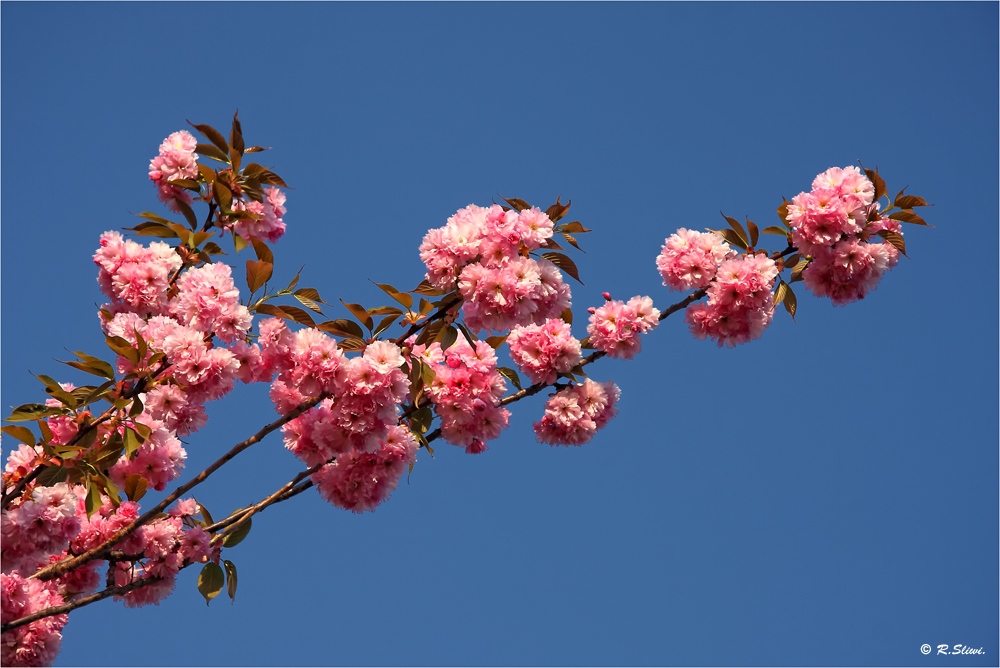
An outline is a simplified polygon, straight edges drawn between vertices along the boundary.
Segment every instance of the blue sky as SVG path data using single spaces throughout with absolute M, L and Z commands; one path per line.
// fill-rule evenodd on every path
M 829 166 L 878 165 L 893 194 L 904 186 L 936 205 L 925 216 L 935 229 L 906 226 L 908 255 L 863 302 L 839 309 L 800 290 L 797 324 L 780 312 L 762 340 L 729 351 L 692 338 L 678 315 L 664 322 L 632 362 L 603 360 L 590 373 L 622 387 L 621 413 L 591 444 L 573 450 L 537 444 L 531 431 L 545 396 L 517 404 L 509 430 L 481 456 L 442 444 L 376 512 L 355 517 L 309 493 L 262 513 L 246 541 L 228 552 L 241 574 L 235 606 L 222 596 L 206 608 L 190 568 L 163 604 L 134 611 L 108 601 L 71 614 L 58 665 L 998 665 L 997 261 L 981 257 L 997 236 L 997 3 L 673 4 L 110 4 L 2 4 L 2 405 L 39 400 L 41 389 L 27 371 L 83 382 L 55 360 L 70 349 L 103 350 L 95 305 L 102 301 L 91 256 L 102 231 L 134 225 L 130 211 L 162 210 L 145 173 L 161 139 L 191 122 L 225 127 L 237 107 L 248 142 L 276 148 L 262 156 L 289 184 L 287 234 L 274 248 L 278 276 L 301 275 L 329 301 L 383 302 L 369 279 L 414 287 L 423 275 L 416 245 L 460 206 L 512 195 L 540 205 L 572 198 L 571 218 L 593 229 L 574 255 L 586 286 L 572 285 L 579 338 L 585 309 L 606 289 L 619 298 L 648 293 L 662 307 L 678 299 L 662 286 L 653 262 L 665 238 L 678 228 L 717 227 L 725 214 L 775 225 L 774 209 Z M 301 466 L 272 435 L 196 490 L 216 516 L 258 500 L 294 476 Z M 209 425 L 187 442 L 189 473 L 197 472 L 274 416 L 265 387 L 243 387 L 212 408 Z M 983 647 L 981 657 L 921 655 L 923 643 Z

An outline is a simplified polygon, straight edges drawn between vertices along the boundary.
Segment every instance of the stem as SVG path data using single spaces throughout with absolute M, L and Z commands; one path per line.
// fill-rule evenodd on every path
M 101 558 L 115 545 L 141 526 L 149 522 L 172 503 L 193 488 L 203 482 L 213 473 L 236 456 L 288 422 L 310 409 L 328 396 L 325 392 L 318 397 L 310 400 L 260 430 L 256 434 L 235 446 L 218 460 L 189 482 L 179 487 L 167 497 L 128 526 L 124 528 L 96 547 L 76 557 L 68 557 L 44 568 L 29 577 L 45 581 L 57 578 L 95 559 Z
M 44 609 L 2 625 L 0 632 L 5 633 L 19 627 L 50 616 L 68 613 L 78 608 L 86 606 L 114 595 L 122 595 L 151 584 L 162 578 L 149 578 L 130 583 L 119 587 L 109 587 L 101 591 L 65 604 Z
M 451 309 L 462 301 L 461 297 L 456 297 L 445 304 L 441 305 L 435 313 L 421 323 L 411 326 L 407 332 L 392 341 L 394 344 L 399 345 L 407 339 L 421 330 L 431 323 L 446 316 Z

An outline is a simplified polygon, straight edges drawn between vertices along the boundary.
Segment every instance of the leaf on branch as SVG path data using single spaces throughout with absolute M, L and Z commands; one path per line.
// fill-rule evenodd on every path
M 231 599 L 231 603 L 234 604 L 235 600 L 235 596 L 237 589 L 237 571 L 234 563 L 228 560 L 222 560 L 227 578 L 227 593 Z
M 801 276 L 803 272 L 807 267 L 811 261 L 805 259 L 801 259 L 798 263 L 794 265 L 791 276 L 789 282 L 796 282 L 802 280 Z
M 232 192 L 229 187 L 220 181 L 216 180 L 212 185 L 213 194 L 218 205 L 221 211 L 225 213 L 230 213 L 232 206 Z
M 441 329 L 437 338 L 440 344 L 442 352 L 447 350 L 456 342 L 458 335 L 458 330 L 452 325 L 448 325 Z
M 518 390 L 522 389 L 521 381 L 517 373 L 514 369 L 507 367 L 501 367 L 497 366 L 497 371 L 511 382 Z
M 155 222 L 145 222 L 139 224 L 132 228 L 123 228 L 129 231 L 133 231 L 140 236 L 152 236 L 160 238 L 174 238 L 178 236 L 171 228 L 166 225 Z
M 741 247 L 745 249 L 749 246 L 749 237 L 741 224 L 735 219 L 727 216 L 720 211 L 720 213 L 729 224 L 732 229 L 743 242 Z
M 210 242 L 205 245 L 203 250 L 210 255 L 227 255 L 218 244 L 214 242 Z
M 746 222 L 750 237 L 750 245 L 756 247 L 759 237 L 759 231 L 756 225 L 751 220 L 750 222 L 747 216 Z
M 15 408 L 12 413 L 5 421 L 16 422 L 30 421 L 35 419 L 57 415 L 61 415 L 65 413 L 65 409 L 55 407 L 51 407 L 44 404 L 33 403 L 21 405 Z
M 490 345 L 494 350 L 498 349 L 500 346 L 504 344 L 507 339 L 507 334 L 502 336 L 492 336 L 485 339 L 486 343 Z
M 788 206 L 793 203 L 789 201 L 783 199 L 783 203 L 778 207 L 777 212 L 782 223 L 789 229 L 792 229 L 788 219 Z
M 238 109 L 233 118 L 232 126 L 229 141 L 229 154 L 231 158 L 234 172 L 238 172 L 245 146 L 242 133 L 241 125 L 238 119 Z
M 565 206 L 560 203 L 561 196 L 559 196 L 556 203 L 550 206 L 546 209 L 546 213 L 550 219 L 554 223 L 564 217 L 571 205 L 571 200 L 569 200 Z
M 361 352 L 365 350 L 367 346 L 366 342 L 360 338 L 347 338 L 340 342 L 338 345 L 341 350 L 352 352 Z
M 273 172 L 265 169 L 258 177 L 259 181 L 263 184 L 278 186 L 291 189 L 283 180 L 282 178 Z
M 128 499 L 135 502 L 139 501 L 145 494 L 148 489 L 148 481 L 140 475 L 133 473 L 126 477 L 124 485 L 124 491 Z
M 783 282 L 781 282 L 775 292 L 773 298 L 773 303 L 775 306 L 782 302 L 786 295 L 788 289 L 787 285 Z
M 584 283 L 580 280 L 577 267 L 572 259 L 565 255 L 553 252 L 541 253 L 541 257 L 551 262 L 582 284 Z
M 879 230 L 877 234 L 898 250 L 905 256 L 908 257 L 905 250 L 905 242 L 901 234 L 890 230 Z
M 247 518 L 245 522 L 236 530 L 232 533 L 226 535 L 223 539 L 223 546 L 229 548 L 237 545 L 244 540 L 249 533 L 252 525 L 252 518 Z
M 790 287 L 786 285 L 787 291 L 783 299 L 783 301 L 785 308 L 792 317 L 794 323 L 795 321 L 795 315 L 797 308 L 797 301 L 794 293 Z
M 252 294 L 259 289 L 271 278 L 273 271 L 273 264 L 262 260 L 247 260 L 246 265 L 246 279 L 248 287 Z
M 878 167 L 874 170 L 867 169 L 862 167 L 867 177 L 872 183 L 874 187 L 874 194 L 873 201 L 878 201 L 883 196 L 887 194 L 887 187 L 883 179 L 878 173 Z
M 307 298 L 314 302 L 325 304 L 327 303 L 320 297 L 318 290 L 311 288 L 302 288 L 295 291 L 295 295 Z
M 198 130 L 201 134 L 207 138 L 224 154 L 228 154 L 228 144 L 222 135 L 210 125 L 204 124 L 194 124 L 189 121 L 187 121 L 191 126 Z
M 320 306 L 314 301 L 306 296 L 301 295 L 296 292 L 295 298 L 307 308 L 321 315 L 324 315 L 322 311 Z
M 36 438 L 31 430 L 25 427 L 12 425 L 2 427 L 1 431 L 30 446 L 34 446 L 36 442 Z
M 401 291 L 389 284 L 381 284 L 372 282 L 381 289 L 393 299 L 408 309 L 412 308 L 413 300 L 411 295 Z
M 596 348 L 592 345 L 590 341 L 589 335 L 580 341 L 581 349 L 590 350 L 595 350 Z
M 382 319 L 378 325 L 375 328 L 373 332 L 373 336 L 377 336 L 390 327 L 402 314 L 391 314 Z
M 274 147 L 268 147 L 252 146 L 244 148 L 244 153 L 255 153 L 264 151 L 269 150 Z
M 748 247 L 735 231 L 731 229 L 717 230 L 706 228 L 708 232 L 714 233 L 724 238 L 729 243 L 746 251 Z
M 560 317 L 562 320 L 571 325 L 573 321 L 573 316 L 571 308 L 567 307 L 561 314 Z
M 916 196 L 902 196 L 902 191 L 893 204 L 901 209 L 911 209 L 914 207 L 933 206 L 932 204 L 928 204 L 922 197 Z
M 544 244 L 540 246 L 541 249 L 560 250 L 566 250 L 558 244 L 553 238 L 548 238 Z
M 221 567 L 213 562 L 208 562 L 200 572 L 197 586 L 199 591 L 204 597 L 206 601 L 206 605 L 209 605 L 210 601 L 220 593 L 225 583 L 225 576 Z
M 341 298 L 341 302 L 370 332 L 373 327 L 373 320 L 371 316 L 365 308 L 359 304 L 353 303 L 350 304 L 345 302 Z
M 280 308 L 289 318 L 295 322 L 311 327 L 315 327 L 316 324 L 312 317 L 308 313 L 308 312 L 301 308 L 287 305 L 282 305 Z
M 269 263 L 274 264 L 273 254 L 269 247 L 262 241 L 252 236 L 250 242 L 253 246 L 258 260 Z
M 788 231 L 780 227 L 774 226 L 768 226 L 762 230 L 763 233 L 770 234 L 779 235 L 783 237 L 787 237 Z
M 295 320 L 279 306 L 264 303 L 259 305 L 254 309 L 255 313 L 268 315 L 282 319 L 295 321 Z
M 574 221 L 557 227 L 557 231 L 575 234 L 591 232 L 593 230 L 586 228 L 578 221 Z
M 573 235 L 563 232 L 562 235 L 568 243 L 569 243 L 582 252 L 586 253 L 579 245 L 576 239 Z
M 434 287 L 425 279 L 420 283 L 416 289 L 409 291 L 412 293 L 429 296 L 439 296 L 445 294 L 445 292 Z
M 46 467 L 36 479 L 36 485 L 40 487 L 48 487 L 53 486 L 61 482 L 65 482 L 69 476 L 69 471 L 64 467 L 56 465 L 51 465 Z
M 935 227 L 928 224 L 923 218 L 916 214 L 909 211 L 899 211 L 891 213 L 888 217 L 891 219 L 918 225 L 921 225 L 931 227 Z
M 532 208 L 530 204 L 529 204 L 523 200 L 516 198 L 508 199 L 501 196 L 501 198 L 511 206 L 511 207 L 520 212 L 520 211 Z
M 212 144 L 200 143 L 196 145 L 196 153 L 200 156 L 204 156 L 217 161 L 228 164 L 229 160 L 227 153 L 225 153 Z
M 337 319 L 317 324 L 316 328 L 338 336 L 350 338 L 352 337 L 363 338 L 364 336 L 363 330 L 355 322 L 345 319 Z

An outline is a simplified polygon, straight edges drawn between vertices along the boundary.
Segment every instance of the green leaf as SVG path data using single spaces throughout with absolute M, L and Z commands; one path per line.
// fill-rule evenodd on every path
M 64 410 L 42 404 L 33 403 L 29 404 L 24 404 L 15 408 L 10 416 L 5 420 L 11 422 L 20 422 L 34 420 L 38 418 L 64 414 Z
M 199 222 L 196 215 L 188 204 L 179 198 L 175 198 L 174 203 L 178 207 L 192 229 L 193 230 L 197 229 Z
M 222 249 L 219 245 L 214 242 L 209 242 L 204 246 L 204 250 L 207 254 L 212 255 L 228 255 Z
M 762 230 L 763 233 L 770 234 L 778 235 L 783 237 L 787 237 L 788 231 L 780 227 L 774 226 L 768 226 Z
M 258 260 L 272 264 L 274 264 L 273 254 L 269 247 L 262 241 L 252 236 L 250 241 L 254 248 L 254 250 Z
M 440 342 L 442 352 L 447 350 L 457 341 L 458 331 L 453 325 L 446 325 L 439 333 L 438 341 Z
M 51 465 L 46 467 L 36 479 L 36 485 L 42 487 L 50 487 L 67 480 L 69 476 L 69 470 L 62 466 Z
M 797 308 L 797 301 L 794 293 L 790 287 L 787 286 L 787 291 L 783 299 L 784 306 L 795 322 L 795 315 Z
M 106 378 L 111 379 L 115 378 L 114 370 L 110 364 L 101 359 L 87 354 L 81 351 L 74 351 L 75 355 L 94 369 L 101 371 Z
M 564 271 L 583 285 L 584 285 L 580 279 L 577 267 L 572 259 L 565 255 L 553 252 L 541 253 L 541 257 L 551 262 Z
M 232 192 L 229 187 L 222 182 L 217 180 L 212 185 L 212 191 L 219 208 L 222 212 L 227 213 L 231 211 L 232 205 Z
M 248 246 L 247 242 L 241 235 L 234 232 L 233 234 L 234 244 L 234 249 L 237 254 Z
M 590 337 L 588 336 L 580 341 L 581 349 L 588 350 L 592 350 L 597 349 L 590 343 Z
M 783 301 L 786 295 L 788 287 L 784 282 L 780 282 L 775 292 L 773 298 L 773 304 L 775 306 Z
M 152 429 L 149 427 L 141 423 L 133 421 L 132 427 L 136 432 L 139 436 L 140 442 L 144 442 L 149 439 L 152 433 Z
M 792 273 L 790 280 L 790 282 L 796 282 L 802 280 L 801 275 L 804 270 L 809 265 L 810 261 L 805 259 L 801 259 L 793 268 Z
M 410 421 L 411 431 L 422 434 L 426 433 L 429 429 L 434 417 L 432 412 L 430 406 L 424 406 L 413 413 L 410 417 Z
M 209 605 L 210 601 L 220 593 L 225 584 L 225 576 L 221 567 L 213 562 L 208 562 L 200 572 L 197 586 L 199 591 L 206 600 L 206 605 Z
M 229 548 L 237 545 L 244 540 L 250 531 L 252 523 L 252 518 L 248 518 L 237 530 L 230 534 L 226 535 L 223 539 L 223 546 Z
M 729 243 L 744 250 L 747 250 L 748 246 L 743 240 L 735 231 L 731 229 L 715 230 L 706 228 L 709 232 L 714 233 L 724 238 Z
M 124 431 L 123 439 L 124 443 L 124 452 L 127 458 L 131 461 L 134 457 L 134 454 L 141 448 L 142 440 L 133 429 L 126 427 Z
M 90 454 L 87 459 L 96 470 L 103 471 L 113 466 L 120 458 L 124 447 L 121 435 L 114 431 L 102 446 Z
M 133 363 L 133 365 L 138 365 L 139 358 L 137 350 L 124 338 L 116 336 L 106 336 L 106 344 L 110 349 Z
M 1 431 L 30 446 L 34 446 L 36 443 L 36 438 L 31 430 L 25 427 L 12 425 L 2 427 Z
M 41 381 L 46 387 L 46 393 L 55 398 L 70 408 L 76 408 L 77 404 L 76 398 L 72 394 L 65 390 L 52 378 L 45 375 L 36 375 L 35 377 Z
M 406 308 L 410 309 L 413 303 L 413 299 L 411 295 L 405 292 L 401 292 L 393 286 L 389 284 L 384 284 L 374 283 L 387 294 Z
M 227 592 L 233 604 L 235 601 L 235 593 L 236 595 L 238 581 L 237 576 L 237 570 L 233 562 L 226 560 L 222 560 L 227 578 Z
M 522 388 L 521 381 L 516 371 L 508 367 L 497 367 L 497 371 L 506 378 L 510 380 L 513 385 L 520 391 Z
M 88 481 L 88 488 L 85 503 L 85 508 L 88 518 L 100 509 L 102 502 L 99 487 L 91 482 Z
M 133 401 L 130 409 L 128 413 L 129 417 L 135 418 L 142 414 L 144 407 L 142 402 L 138 396 L 133 399 Z
M 792 204 L 792 202 L 783 199 L 783 203 L 778 207 L 777 212 L 781 221 L 787 228 L 791 229 L 788 219 L 788 205 Z

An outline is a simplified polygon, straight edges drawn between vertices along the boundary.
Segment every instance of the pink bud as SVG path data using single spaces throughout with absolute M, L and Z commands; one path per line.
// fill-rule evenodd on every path
M 507 236 L 507 240 L 510 244 L 515 245 L 520 242 L 520 238 L 518 234 L 512 232 Z
M 596 313 L 596 308 L 594 307 L 590 307 L 587 309 L 589 313 L 593 314 Z
M 602 295 L 605 299 L 610 301 L 611 299 L 610 293 L 608 292 L 603 292 Z
M 447 364 L 450 368 L 454 369 L 459 367 L 462 363 L 459 357 L 455 356 L 450 356 L 447 360 Z
M 150 171 L 149 176 L 150 180 L 156 181 L 161 180 L 162 176 L 161 172 L 157 171 Z

